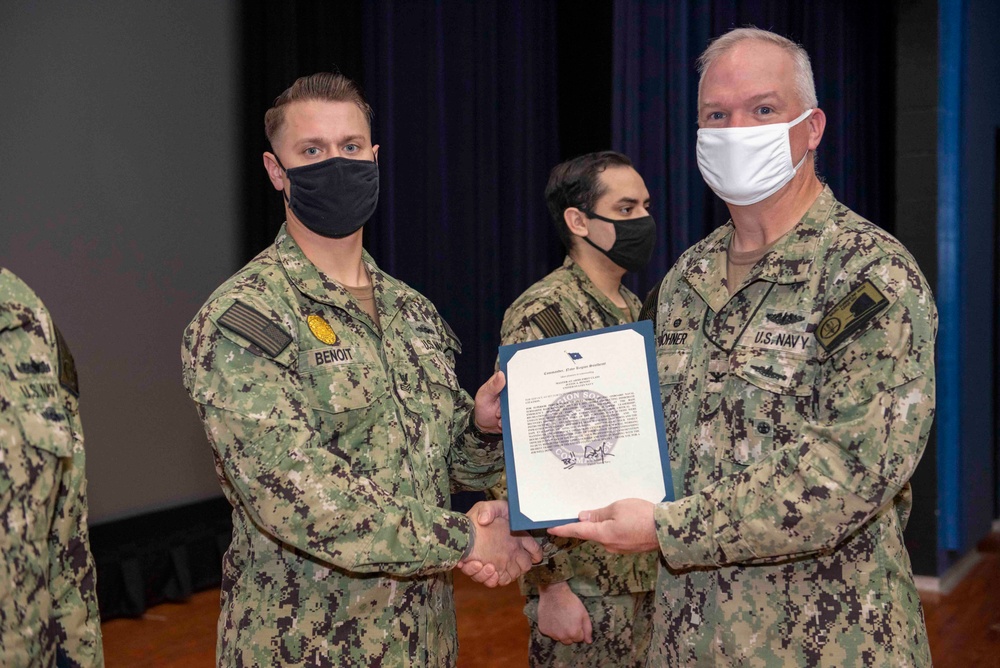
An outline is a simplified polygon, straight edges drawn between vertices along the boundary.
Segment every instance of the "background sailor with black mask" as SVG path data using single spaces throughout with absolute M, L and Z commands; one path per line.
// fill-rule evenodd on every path
M 501 331 L 501 344 L 513 344 L 637 321 L 642 302 L 620 282 L 627 271 L 638 271 L 647 264 L 656 240 L 656 227 L 649 213 L 650 197 L 643 180 L 627 156 L 610 151 L 582 155 L 553 167 L 545 192 L 547 206 L 568 253 L 562 265 L 530 287 L 506 310 Z M 594 543 L 584 543 L 557 554 L 525 575 L 521 587 L 527 598 L 525 612 L 530 624 L 529 665 L 534 666 L 644 666 L 650 639 L 657 558 L 655 554 L 615 556 Z M 507 496 L 503 485 L 490 491 L 495 495 Z
M 265 117 L 265 130 L 272 149 L 262 157 L 271 185 L 284 196 L 286 221 L 272 244 L 215 291 L 185 331 L 182 354 L 184 381 L 205 425 L 223 492 L 233 507 L 234 537 L 225 557 L 217 651 L 218 665 L 347 666 L 393 665 L 454 666 L 457 660 L 457 632 L 450 571 L 467 558 L 491 565 L 483 581 L 492 586 L 511 581 L 542 557 L 533 538 L 512 536 L 506 523 L 477 527 L 478 510 L 500 502 L 482 502 L 467 515 L 450 510 L 451 489 L 481 489 L 497 482 L 502 471 L 498 397 L 505 380 L 499 372 L 480 388 L 475 401 L 459 386 L 453 366 L 461 344 L 429 300 L 379 268 L 362 246 L 363 228 L 375 209 L 378 195 L 377 146 L 371 142 L 371 109 L 356 83 L 338 74 L 321 73 L 301 78 L 279 96 Z

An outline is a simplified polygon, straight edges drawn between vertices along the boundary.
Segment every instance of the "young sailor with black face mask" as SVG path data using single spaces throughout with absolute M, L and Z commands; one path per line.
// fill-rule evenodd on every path
M 530 287 L 507 309 L 502 325 L 501 344 L 513 344 L 637 321 L 642 302 L 620 282 L 626 271 L 640 271 L 649 261 L 656 239 L 655 223 L 649 214 L 650 198 L 642 178 L 625 155 L 610 151 L 582 155 L 553 168 L 545 193 L 549 209 L 568 254 L 563 265 Z M 522 580 L 522 589 L 528 598 L 525 613 L 530 623 L 529 666 L 644 666 L 650 638 L 657 559 L 655 554 L 615 556 L 594 543 L 583 543 L 532 569 Z M 501 485 L 490 493 L 506 497 L 506 488 Z
M 225 557 L 217 654 L 221 666 L 454 666 L 457 660 L 457 636 L 450 570 L 466 558 L 492 565 L 487 585 L 506 584 L 542 557 L 533 538 L 511 536 L 506 522 L 478 528 L 476 507 L 467 515 L 450 510 L 450 488 L 480 489 L 497 482 L 502 471 L 498 396 L 504 382 L 498 373 L 478 391 L 475 402 L 460 388 L 453 368 L 460 344 L 429 300 L 380 269 L 362 247 L 362 229 L 375 210 L 378 198 L 378 146 L 371 143 L 371 110 L 355 83 L 338 74 L 321 73 L 300 79 L 277 99 L 264 120 L 272 150 L 263 155 L 271 185 L 286 198 L 286 221 L 273 243 L 217 290 L 185 331 L 182 354 L 185 387 L 196 403 L 214 451 L 218 478 L 233 509 L 234 537 Z

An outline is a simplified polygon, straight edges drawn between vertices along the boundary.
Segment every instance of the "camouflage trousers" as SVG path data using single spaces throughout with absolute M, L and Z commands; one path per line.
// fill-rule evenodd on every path
M 609 668 L 613 667 L 638 668 L 646 665 L 651 637 L 655 601 L 654 592 L 641 592 L 630 594 L 602 596 L 580 597 L 591 618 L 593 633 L 593 643 L 589 645 L 584 643 L 565 645 L 542 634 L 538 629 L 538 596 L 528 596 L 524 611 L 530 625 L 529 656 L 529 667 L 534 668 L 573 668 L 582 667 Z

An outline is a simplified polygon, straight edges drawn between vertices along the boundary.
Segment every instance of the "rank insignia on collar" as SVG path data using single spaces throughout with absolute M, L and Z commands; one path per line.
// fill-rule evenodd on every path
M 307 320 L 308 325 L 310 330 L 317 339 L 323 343 L 330 345 L 335 344 L 338 340 L 335 333 L 327 321 L 319 315 L 310 315 Z

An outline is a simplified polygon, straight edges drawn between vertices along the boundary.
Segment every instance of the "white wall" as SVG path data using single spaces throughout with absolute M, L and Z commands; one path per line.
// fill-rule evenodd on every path
M 26 280 L 48 305 L 75 355 L 81 383 L 81 409 L 87 448 L 91 524 L 214 496 L 220 493 L 202 428 L 180 382 L 179 350 L 182 330 L 209 293 L 236 269 L 238 241 L 236 4 L 219 1 L 189 0 L 154 1 L 4 2 L 0 5 L 0 262 Z

